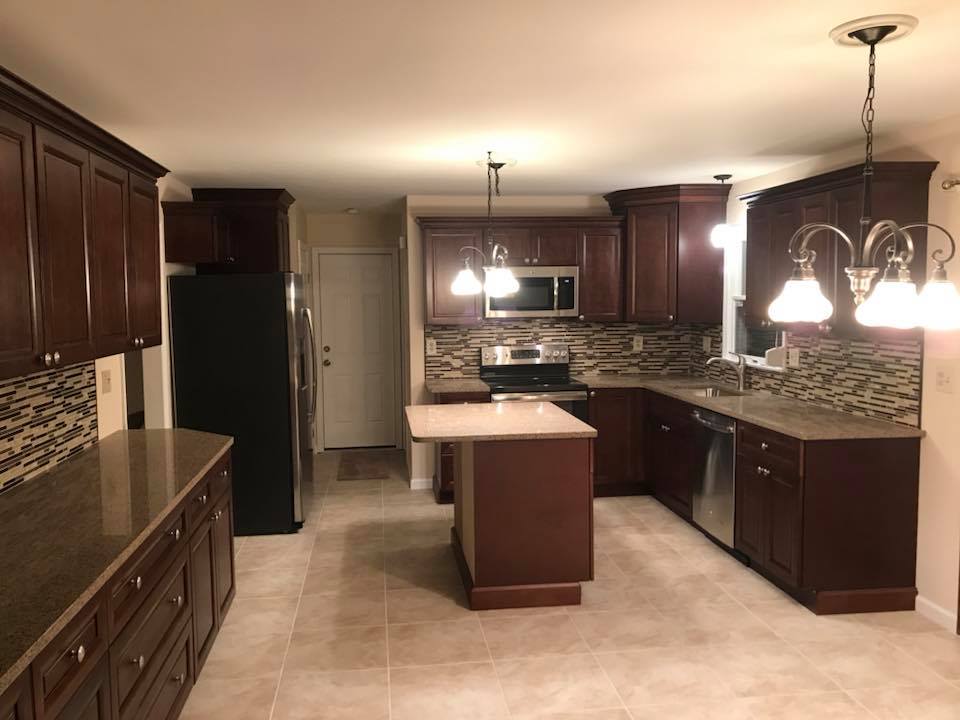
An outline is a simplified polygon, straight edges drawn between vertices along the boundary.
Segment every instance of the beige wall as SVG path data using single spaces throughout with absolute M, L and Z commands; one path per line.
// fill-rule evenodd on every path
M 430 398 L 425 389 L 424 350 L 424 287 L 422 237 L 415 219 L 420 216 L 439 215 L 485 215 L 487 198 L 483 196 L 434 196 L 418 195 L 405 198 L 402 222 L 402 229 L 405 239 L 405 249 L 401 254 L 401 276 L 403 280 L 401 306 L 405 323 L 403 335 L 403 352 L 406 362 L 403 392 L 404 405 L 427 403 Z M 609 215 L 609 208 L 601 196 L 506 196 L 495 199 L 495 215 Z M 434 445 L 427 443 L 411 443 L 405 429 L 404 440 L 412 487 L 430 488 L 434 469 Z
M 306 215 L 306 228 L 305 241 L 308 246 L 349 247 L 361 246 L 368 247 L 397 247 L 401 230 L 401 219 L 399 211 L 395 213 L 360 213 L 353 215 L 345 213 L 311 213 Z
M 947 627 L 955 627 L 958 599 L 958 564 L 960 560 L 960 444 L 956 440 L 960 422 L 960 396 L 937 391 L 935 381 L 937 370 L 952 370 L 955 384 L 960 381 L 960 332 L 929 332 L 925 334 L 921 423 L 927 434 L 921 445 L 921 467 L 917 566 L 918 610 Z M 946 227 L 956 237 L 960 237 L 960 192 L 944 192 L 939 186 L 946 177 L 960 177 L 960 118 L 954 117 L 878 140 L 877 160 L 936 160 L 940 162 L 930 184 L 929 221 Z M 728 213 L 730 223 L 745 220 L 745 206 L 736 199 L 739 194 L 862 162 L 862 146 L 855 145 L 773 174 L 736 183 L 731 192 Z M 960 261 L 955 261 L 946 267 L 955 283 L 960 281 Z M 932 251 L 940 237 L 931 233 L 929 237 Z

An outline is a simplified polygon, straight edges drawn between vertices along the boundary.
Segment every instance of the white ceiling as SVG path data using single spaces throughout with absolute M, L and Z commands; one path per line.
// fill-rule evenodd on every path
M 826 35 L 834 25 L 867 14 L 899 11 L 920 17 L 913 36 L 878 49 L 878 132 L 960 113 L 960 60 L 956 48 L 960 3 L 955 0 L 777 0 L 356 0 L 153 0 L 4 0 L 0 28 L 0 63 L 159 161 L 191 185 L 285 186 L 310 209 L 376 206 L 408 194 L 485 192 L 484 171 L 473 163 L 490 148 L 519 162 L 503 172 L 505 194 L 595 194 L 619 188 L 684 181 L 707 181 L 717 172 L 730 172 L 740 179 L 765 173 L 856 140 L 865 78 L 866 51 L 836 47 Z

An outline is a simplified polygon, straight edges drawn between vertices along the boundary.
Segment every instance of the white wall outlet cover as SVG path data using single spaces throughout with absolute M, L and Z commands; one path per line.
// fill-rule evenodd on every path
M 935 367 L 935 390 L 941 393 L 950 394 L 954 394 L 954 363 L 946 362 L 939 362 Z
M 702 339 L 702 348 L 703 352 L 707 353 L 711 353 L 711 339 L 705 335 Z
M 639 352 L 643 351 L 644 347 L 644 335 L 635 335 L 633 337 L 632 348 L 634 352 Z
M 106 369 L 101 371 L 101 394 L 104 395 L 112 393 L 112 375 L 110 370 Z
M 795 347 L 793 348 L 789 348 L 787 354 L 787 366 L 792 368 L 796 368 L 800 366 L 800 349 Z
M 427 338 L 425 348 L 426 346 L 426 353 L 429 355 L 436 355 L 438 352 L 437 342 L 435 338 Z

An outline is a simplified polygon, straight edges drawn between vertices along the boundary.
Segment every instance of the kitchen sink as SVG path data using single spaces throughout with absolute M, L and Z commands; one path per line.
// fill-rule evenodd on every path
M 718 386 L 706 386 L 702 387 L 678 387 L 677 389 L 687 390 L 693 395 L 697 397 L 711 398 L 733 396 L 742 396 L 746 393 L 737 390 Z

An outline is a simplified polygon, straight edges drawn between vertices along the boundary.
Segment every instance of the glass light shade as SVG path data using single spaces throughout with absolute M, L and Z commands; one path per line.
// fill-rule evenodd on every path
M 484 290 L 488 297 L 497 298 L 508 296 L 516 293 L 519 289 L 519 283 L 509 268 L 503 267 L 493 267 L 489 268 L 485 268 L 486 278 L 485 276 Z
M 931 279 L 925 285 L 919 296 L 919 322 L 926 328 L 934 330 L 951 330 L 960 329 L 960 294 L 953 282 L 945 279 L 937 280 Z
M 909 281 L 881 280 L 870 295 L 855 311 L 855 316 L 858 322 L 868 327 L 890 327 L 900 329 L 914 328 L 918 324 L 919 302 L 915 283 Z
M 724 248 L 728 243 L 737 239 L 737 226 L 725 223 L 721 223 L 714 226 L 711 231 L 710 240 L 713 247 L 720 248 Z
M 455 295 L 475 295 L 480 293 L 483 289 L 482 285 L 471 268 L 465 267 L 458 272 L 451 286 L 451 292 Z
M 771 320 L 782 323 L 801 322 L 810 322 L 819 323 L 830 317 L 833 313 L 833 305 L 822 293 L 819 283 L 816 279 L 790 279 L 785 283 L 783 291 L 769 306 L 768 313 Z

